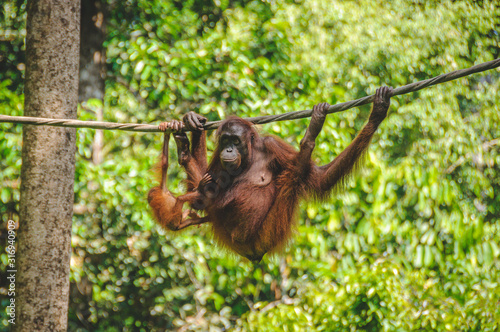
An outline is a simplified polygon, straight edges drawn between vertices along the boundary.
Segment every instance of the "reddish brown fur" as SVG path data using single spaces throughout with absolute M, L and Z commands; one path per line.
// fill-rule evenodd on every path
M 379 125 L 385 117 L 390 103 L 391 88 L 384 87 L 377 90 L 374 106 L 368 123 L 349 146 L 329 164 L 317 167 L 311 160 L 311 154 L 315 146 L 315 140 L 322 128 L 329 104 L 319 104 L 314 107 L 311 121 L 298 151 L 280 139 L 271 136 L 261 137 L 255 130 L 250 122 L 236 117 L 231 117 L 223 122 L 217 132 L 217 147 L 207 171 L 208 180 L 202 183 L 198 180 L 204 172 L 203 167 L 199 168 L 199 172 L 194 172 L 185 164 L 189 179 L 198 190 L 190 193 L 193 196 L 186 200 L 193 204 L 194 197 L 196 208 L 205 212 L 206 216 L 202 222 L 211 222 L 215 238 L 220 244 L 253 261 L 260 261 L 265 253 L 275 251 L 284 246 L 291 236 L 295 220 L 296 209 L 300 200 L 312 196 L 318 199 L 325 199 L 336 185 L 342 184 L 354 168 L 369 144 L 372 137 Z M 160 222 L 165 220 L 177 222 L 182 214 L 178 204 L 169 194 L 156 195 L 156 190 L 150 203 Z M 221 135 L 227 132 L 232 137 L 236 131 L 241 142 L 237 149 L 242 161 L 236 171 L 225 168 L 221 161 L 221 154 L 226 147 L 221 146 Z M 206 148 L 193 140 L 192 149 L 197 165 L 206 164 Z M 227 153 L 232 153 L 233 144 Z M 201 223 L 197 221 L 188 224 Z
M 166 133 L 164 137 L 164 142 L 161 160 L 161 185 L 151 189 L 148 194 L 148 202 L 158 223 L 163 227 L 174 231 L 179 230 L 191 225 L 203 222 L 203 218 L 200 218 L 196 213 L 182 210 L 184 203 L 194 204 L 200 197 L 200 193 L 194 189 L 201 180 L 203 172 L 205 171 L 203 163 L 198 164 L 195 159 L 190 154 L 189 150 L 186 149 L 184 137 L 176 137 L 176 142 L 178 146 L 179 161 L 185 168 L 188 175 L 187 180 L 189 193 L 176 197 L 168 190 L 167 186 L 168 178 L 167 174 L 168 164 L 168 146 L 170 134 Z M 193 219 L 187 219 L 188 216 Z M 196 137 L 191 140 L 195 141 Z
M 177 230 L 176 225 L 179 225 L 182 220 L 182 205 L 178 203 L 177 198 L 173 196 L 171 192 L 163 192 L 159 186 L 158 186 L 151 189 L 148 195 L 148 202 L 152 209 L 155 217 L 159 224 L 162 226 L 172 230 Z

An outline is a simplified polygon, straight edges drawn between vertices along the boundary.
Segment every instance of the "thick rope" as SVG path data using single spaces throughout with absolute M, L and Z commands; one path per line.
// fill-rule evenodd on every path
M 85 128 L 113 130 L 133 131 L 138 132 L 160 132 L 157 125 L 107 122 L 86 121 L 67 119 L 56 119 L 32 117 L 0 115 L 0 122 L 36 125 L 44 125 L 64 127 Z M 496 68 L 500 66 L 500 59 L 496 59 L 491 61 L 479 64 L 469 68 L 455 71 L 429 79 L 409 84 L 395 89 L 392 96 L 405 94 L 417 91 L 435 85 L 453 80 L 476 73 Z M 255 124 L 261 124 L 279 121 L 291 120 L 310 117 L 313 110 L 304 110 L 302 111 L 296 111 L 275 115 L 247 118 L 245 119 Z M 347 102 L 331 105 L 328 110 L 328 114 L 344 111 L 348 109 L 371 103 L 374 101 L 374 95 L 370 95 L 359 99 Z M 215 121 L 213 122 L 207 122 L 204 126 L 204 130 L 212 130 L 217 128 L 222 121 Z

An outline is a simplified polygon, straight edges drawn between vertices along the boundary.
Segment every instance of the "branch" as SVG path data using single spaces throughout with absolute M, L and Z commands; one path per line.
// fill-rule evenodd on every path
M 473 157 L 474 153 L 470 152 L 465 155 L 466 156 L 461 156 L 457 161 L 447 168 L 445 172 L 450 175 L 456 168 L 460 166 L 467 160 Z M 490 141 L 485 142 L 481 145 L 482 151 L 479 153 L 485 152 L 490 148 L 496 145 L 500 145 L 500 138 L 497 138 Z

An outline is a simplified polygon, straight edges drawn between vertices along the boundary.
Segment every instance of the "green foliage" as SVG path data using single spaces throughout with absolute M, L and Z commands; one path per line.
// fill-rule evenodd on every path
M 17 115 L 22 115 L 24 99 L 22 93 L 22 70 L 24 70 L 24 55 L 22 51 L 24 47 L 24 20 L 26 16 L 24 13 L 25 7 L 21 1 L 7 1 L 0 6 L 0 52 L 0 114 Z M 20 158 L 22 137 L 21 138 L 22 128 L 11 124 L 3 124 L 0 133 L 0 222 L 4 225 L 16 210 L 16 206 L 19 199 L 19 172 L 21 164 Z
M 497 69 L 392 99 L 390 114 L 375 136 L 364 167 L 342 193 L 323 203 L 303 203 L 296 237 L 282 256 L 268 258 L 258 267 L 215 246 L 206 225 L 173 235 L 156 227 L 146 206 L 146 193 L 155 181 L 152 170 L 160 152 L 160 135 L 104 132 L 103 164 L 91 163 L 94 131 L 78 129 L 78 151 L 75 184 L 70 329 L 82 331 L 125 331 L 182 330 L 310 331 L 497 331 L 500 327 L 500 149 L 500 76 Z M 372 94 L 379 85 L 399 86 L 500 57 L 500 7 L 494 1 L 242 1 L 108 1 L 106 52 L 108 69 L 105 102 L 89 101 L 78 118 L 94 120 L 93 108 L 103 107 L 106 121 L 152 123 L 178 117 L 192 109 L 214 120 L 233 114 L 248 117 L 310 108 L 317 102 L 337 103 Z M 0 112 L 17 116 L 22 113 L 23 1 L 7 1 L 4 7 L 9 9 L 0 21 L 0 37 L 8 31 L 22 31 L 11 40 L 0 43 L 9 60 L 0 53 Z M 3 224 L 19 202 L 21 126 L 3 125 L 0 134 L 0 212 Z M 330 116 L 317 142 L 314 158 L 320 165 L 329 162 L 348 145 L 367 118 L 369 106 Z M 302 120 L 263 125 L 262 132 L 277 134 L 297 147 L 308 121 Z M 178 166 L 170 167 L 170 190 L 182 193 L 184 173 Z

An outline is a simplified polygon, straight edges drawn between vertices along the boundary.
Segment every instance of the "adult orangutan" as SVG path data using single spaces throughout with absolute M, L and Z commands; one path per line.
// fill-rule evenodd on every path
M 393 88 L 381 86 L 376 92 L 374 103 L 368 122 L 349 146 L 329 164 L 317 167 L 311 159 L 311 154 L 315 146 L 315 141 L 323 126 L 329 105 L 322 103 L 314 106 L 311 120 L 298 151 L 280 139 L 270 136 L 260 136 L 250 122 L 236 117 L 231 117 L 222 122 L 216 133 L 217 147 L 207 167 L 204 125 L 205 118 L 193 112 L 186 113 L 182 121 L 162 122 L 160 129 L 178 131 L 184 127 L 193 130 L 190 150 L 187 136 L 182 133 L 175 134 L 180 163 L 187 171 L 188 193 L 175 198 L 166 188 L 166 167 L 163 167 L 161 186 L 153 188 L 149 193 L 148 200 L 159 223 L 172 230 L 178 230 L 191 225 L 208 222 L 212 224 L 214 236 L 219 243 L 252 261 L 259 262 L 265 254 L 283 247 L 291 237 L 296 209 L 300 200 L 306 198 L 325 199 L 336 185 L 340 184 L 349 175 L 368 146 L 373 135 L 386 116 Z M 182 212 L 182 206 L 186 201 L 192 208 L 204 212 L 203 218 L 191 211 Z M 168 145 L 163 150 L 163 166 L 168 166 Z M 168 133 L 165 138 L 168 144 Z

